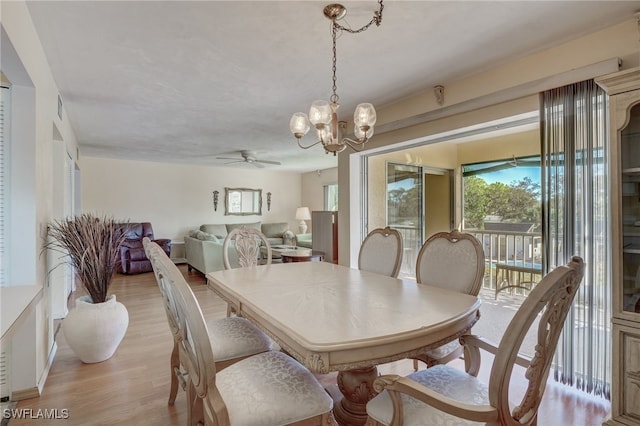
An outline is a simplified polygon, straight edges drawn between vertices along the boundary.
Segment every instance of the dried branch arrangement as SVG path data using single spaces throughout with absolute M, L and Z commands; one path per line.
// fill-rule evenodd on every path
M 126 221 L 117 221 L 110 217 L 99 217 L 92 214 L 83 214 L 62 220 L 57 220 L 50 224 L 48 235 L 52 238 L 42 247 L 61 253 L 63 261 L 59 264 L 70 263 L 73 267 L 77 276 L 94 303 L 106 302 L 108 290 L 114 274 L 119 267 L 120 257 L 120 248 L 125 239 L 125 231 Z

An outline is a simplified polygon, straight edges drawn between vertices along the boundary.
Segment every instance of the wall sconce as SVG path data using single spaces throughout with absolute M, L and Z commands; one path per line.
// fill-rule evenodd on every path
M 219 198 L 219 191 L 215 190 L 214 192 L 213 190 L 213 197 L 214 211 L 217 211 L 218 202 Z
M 267 192 L 267 210 L 270 211 L 271 203 L 271 197 L 272 193 L 271 192 Z

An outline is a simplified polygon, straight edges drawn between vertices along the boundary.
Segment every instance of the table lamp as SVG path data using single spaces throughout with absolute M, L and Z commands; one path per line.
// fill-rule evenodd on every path
M 308 207 L 300 207 L 296 209 L 296 212 L 295 219 L 300 221 L 299 224 L 299 233 L 302 234 L 306 233 L 306 232 L 308 228 L 306 222 L 305 224 L 305 220 L 310 220 L 311 218 L 310 211 Z

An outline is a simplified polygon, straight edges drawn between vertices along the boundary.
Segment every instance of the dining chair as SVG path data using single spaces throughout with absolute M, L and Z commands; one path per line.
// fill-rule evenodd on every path
M 358 264 L 359 269 L 393 277 L 397 277 L 399 273 L 402 261 L 403 251 L 403 241 L 400 232 L 387 226 L 388 227 L 374 229 L 368 234 L 362 243 L 359 251 Z
M 210 332 L 197 300 L 180 271 L 173 267 L 169 258 L 158 256 L 154 258 L 154 266 L 173 306 L 176 322 L 179 360 L 187 372 L 186 382 L 188 410 L 188 425 L 222 426 L 237 425 L 327 425 L 333 421 L 332 410 L 333 400 L 311 372 L 295 360 L 282 352 L 268 351 L 248 357 L 218 372 L 215 354 L 215 341 L 209 338 Z
M 232 245 L 237 254 L 240 267 L 256 266 L 260 261 L 261 257 L 261 245 L 266 248 L 266 255 L 265 264 L 271 264 L 272 260 L 272 256 L 271 247 L 265 235 L 257 229 L 241 226 L 229 232 L 225 238 L 223 244 L 223 261 L 225 269 L 232 269 L 229 256 L 229 251 Z
M 367 404 L 367 426 L 389 425 L 466 424 L 477 422 L 499 425 L 536 425 L 538 410 L 545 388 L 554 354 L 566 317 L 583 277 L 584 263 L 580 257 L 574 257 L 567 265 L 557 267 L 543 278 L 528 295 L 506 329 L 498 347 L 482 337 L 469 335 L 461 337 L 461 343 L 468 347 L 471 358 L 471 368 L 468 373 L 448 365 L 438 365 L 403 377 L 396 375 L 384 375 L 374 380 L 374 389 L 380 393 Z M 515 363 L 525 368 L 524 377 L 526 388 L 517 406 L 510 400 L 509 389 Z M 533 359 L 519 354 L 522 343 L 530 328 L 534 327 L 537 319 L 537 339 Z M 480 349 L 494 354 L 488 385 L 476 377 L 480 368 Z
M 416 267 L 416 279 L 418 283 L 444 288 L 477 296 L 480 290 L 485 270 L 484 252 L 480 243 L 473 235 L 453 230 L 449 232 L 443 232 L 437 233 L 428 238 L 419 251 Z M 464 350 L 459 341 L 455 340 L 414 357 L 414 370 L 418 370 L 418 360 L 424 362 L 429 367 L 434 365 L 447 363 L 462 356 Z
M 263 352 L 280 349 L 271 339 L 245 318 L 235 317 L 210 320 L 207 323 L 209 333 L 208 336 L 215 348 L 214 353 L 216 361 L 216 370 L 220 371 L 238 361 L 252 355 Z M 174 345 L 170 360 L 171 388 L 170 386 L 169 406 L 174 404 L 179 384 L 186 390 L 185 372 L 179 361 L 178 346 L 179 333 L 175 301 L 171 297 L 171 293 L 167 291 L 167 281 L 163 279 L 157 266 L 161 258 L 166 264 L 165 269 L 172 270 L 174 274 L 182 275 L 179 270 L 168 257 L 161 247 L 146 237 L 143 242 L 146 254 L 152 265 L 156 280 L 160 289 L 167 318 L 174 340 Z
M 269 242 L 264 234 L 257 229 L 241 226 L 229 232 L 225 238 L 223 244 L 223 262 L 225 269 L 233 269 L 230 260 L 230 250 L 233 249 L 237 255 L 239 267 L 248 267 L 258 265 L 261 261 L 262 256 L 261 249 L 261 243 L 266 249 L 266 258 L 262 262 L 267 265 L 272 264 L 272 250 Z M 227 309 L 228 318 L 237 312 L 237 308 L 228 302 Z

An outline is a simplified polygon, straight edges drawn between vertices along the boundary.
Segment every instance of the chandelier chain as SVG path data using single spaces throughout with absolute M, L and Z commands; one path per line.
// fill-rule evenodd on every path
M 333 103 L 338 104 L 339 98 L 337 91 L 337 78 L 336 74 L 337 66 L 337 50 L 336 46 L 337 32 L 339 30 L 354 34 L 360 33 L 366 31 L 369 27 L 375 23 L 377 27 L 381 25 L 382 19 L 382 15 L 384 7 L 383 0 L 378 0 L 379 10 L 374 12 L 374 16 L 369 23 L 358 29 L 352 29 L 339 24 L 336 19 L 332 19 L 332 51 L 333 55 L 332 60 L 332 94 L 329 100 Z
M 354 34 L 363 32 L 367 30 L 371 25 L 375 23 L 377 27 L 381 25 L 382 19 L 382 14 L 384 7 L 383 0 L 378 0 L 379 6 L 379 10 L 374 12 L 374 15 L 370 22 L 358 29 L 352 29 L 338 24 L 336 20 L 333 20 L 334 26 L 343 31 Z
M 332 43 L 333 41 L 332 50 L 333 54 L 332 61 L 332 80 L 333 84 L 332 89 L 333 92 L 329 100 L 333 103 L 338 104 L 339 97 L 337 94 L 337 78 L 336 74 L 337 66 L 337 51 L 336 44 L 337 28 L 337 24 L 334 19 L 332 27 Z

